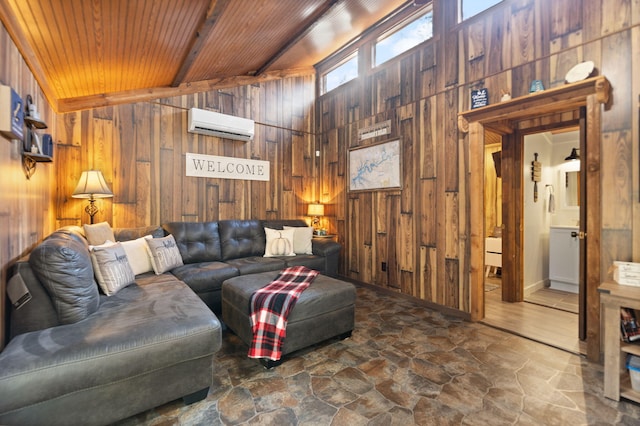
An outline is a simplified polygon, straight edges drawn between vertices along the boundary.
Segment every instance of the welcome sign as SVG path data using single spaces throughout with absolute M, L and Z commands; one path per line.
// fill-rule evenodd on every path
M 246 159 L 190 153 L 186 153 L 186 176 L 229 179 L 269 181 L 270 177 L 270 162 L 268 161 Z

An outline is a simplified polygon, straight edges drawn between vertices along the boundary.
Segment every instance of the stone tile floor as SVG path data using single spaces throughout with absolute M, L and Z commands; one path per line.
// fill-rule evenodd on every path
M 352 338 L 341 341 L 334 340 L 297 353 L 278 367 L 267 371 L 257 361 L 246 358 L 247 348 L 232 333 L 225 333 L 223 347 L 215 359 L 213 385 L 207 399 L 186 407 L 178 400 L 120 422 L 120 426 L 139 425 L 470 425 L 578 425 L 640 424 L 640 405 L 629 402 L 615 402 L 602 397 L 603 368 L 581 357 L 476 323 L 470 323 L 432 311 L 406 298 L 359 287 L 356 311 L 356 326 Z

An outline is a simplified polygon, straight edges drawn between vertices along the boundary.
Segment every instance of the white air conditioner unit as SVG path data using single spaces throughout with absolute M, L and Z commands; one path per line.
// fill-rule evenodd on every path
M 188 132 L 216 136 L 229 139 L 248 141 L 253 140 L 255 124 L 253 120 L 195 108 L 191 108 L 188 113 Z

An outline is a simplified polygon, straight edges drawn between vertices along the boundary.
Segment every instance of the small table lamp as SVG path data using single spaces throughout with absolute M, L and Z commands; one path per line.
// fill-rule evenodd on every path
M 113 194 L 108 187 L 101 171 L 95 170 L 90 170 L 88 171 L 83 171 L 78 183 L 72 195 L 73 198 L 84 198 L 89 199 L 89 203 L 86 207 L 85 210 L 90 217 L 90 223 L 94 224 L 94 215 L 98 212 L 98 208 L 94 205 L 97 198 L 104 198 L 113 197 Z
M 308 210 L 307 215 L 313 217 L 312 224 L 314 228 L 314 232 L 318 233 L 317 232 L 320 221 L 320 216 L 324 216 L 324 205 L 317 203 L 313 204 L 308 204 Z

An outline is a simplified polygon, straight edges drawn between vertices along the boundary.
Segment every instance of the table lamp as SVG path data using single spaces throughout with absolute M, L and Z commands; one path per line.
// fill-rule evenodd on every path
M 320 221 L 320 217 L 324 215 L 324 205 L 317 203 L 312 203 L 308 205 L 308 210 L 307 215 L 313 217 L 312 224 L 315 233 L 317 234 Z
M 113 197 L 113 194 L 108 187 L 101 171 L 95 170 L 82 171 L 83 172 L 72 195 L 73 198 L 84 198 L 89 199 L 89 203 L 86 207 L 85 210 L 90 217 L 90 223 L 94 224 L 94 215 L 98 212 L 98 208 L 95 205 L 95 200 L 99 198 L 104 198 Z

